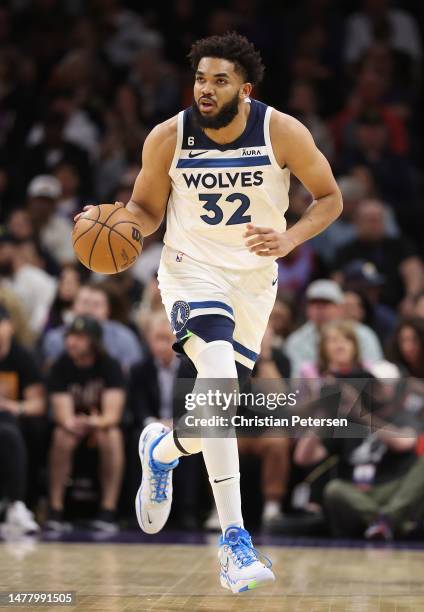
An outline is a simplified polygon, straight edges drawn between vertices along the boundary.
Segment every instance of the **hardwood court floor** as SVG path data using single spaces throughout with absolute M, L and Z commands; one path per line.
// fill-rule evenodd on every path
M 13 543 L 0 543 L 0 590 L 71 590 L 77 592 L 77 605 L 62 607 L 53 606 L 32 608 L 37 611 L 99 611 L 103 612 L 170 611 L 274 612 L 385 612 L 424 611 L 424 551 L 381 549 L 309 548 L 260 547 L 272 557 L 277 578 L 274 586 L 234 596 L 219 586 L 215 546 L 127 544 Z M 29 612 L 31 608 L 15 606 L 11 609 Z

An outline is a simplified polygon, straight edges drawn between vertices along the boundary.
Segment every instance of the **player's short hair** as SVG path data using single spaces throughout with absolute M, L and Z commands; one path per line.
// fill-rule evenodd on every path
M 223 35 L 216 35 L 201 39 L 195 42 L 192 46 L 188 56 L 193 70 L 196 70 L 200 61 L 204 57 L 212 57 L 226 59 L 234 64 L 236 72 L 242 75 L 245 82 L 249 82 L 256 86 L 261 82 L 265 68 L 260 54 L 253 45 L 247 38 L 234 32 L 229 32 Z

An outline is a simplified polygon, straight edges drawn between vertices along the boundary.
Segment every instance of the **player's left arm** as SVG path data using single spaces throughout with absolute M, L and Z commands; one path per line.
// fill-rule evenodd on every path
M 316 146 L 310 133 L 305 126 L 292 117 L 273 110 L 270 123 L 270 131 L 272 144 L 275 156 L 281 167 L 287 166 L 313 196 L 313 201 L 299 221 L 283 233 L 278 232 L 271 228 L 262 228 L 249 224 L 245 233 L 246 245 L 250 251 L 260 256 L 282 257 L 286 255 L 299 245 L 320 233 L 334 221 L 340 214 L 342 210 L 342 197 L 329 164 L 325 157 Z

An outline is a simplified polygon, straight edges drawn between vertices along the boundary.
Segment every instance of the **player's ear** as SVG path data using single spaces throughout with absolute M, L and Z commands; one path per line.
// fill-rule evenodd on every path
M 243 99 L 244 99 L 250 96 L 251 92 L 253 87 L 251 83 L 244 83 L 240 91 L 240 98 Z

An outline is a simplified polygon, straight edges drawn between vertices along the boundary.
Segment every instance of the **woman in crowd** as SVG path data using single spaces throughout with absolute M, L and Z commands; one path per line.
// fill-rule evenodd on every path
M 395 333 L 392 351 L 392 358 L 394 362 L 398 364 L 405 374 L 419 378 L 424 378 L 424 320 L 416 317 L 402 319 Z

